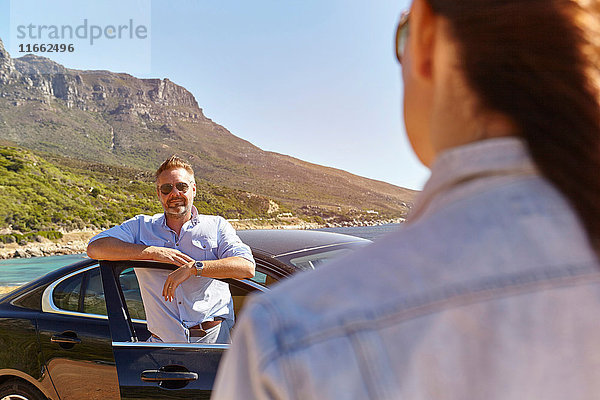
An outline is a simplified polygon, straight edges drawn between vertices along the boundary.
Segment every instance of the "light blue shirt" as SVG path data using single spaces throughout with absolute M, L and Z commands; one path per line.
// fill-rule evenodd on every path
M 233 302 L 227 283 L 202 276 L 189 278 L 176 288 L 174 301 L 166 301 L 162 295 L 163 286 L 170 271 L 136 268 L 135 272 L 139 282 L 149 330 L 166 342 L 189 342 L 189 333 L 187 328 L 218 317 L 228 320 L 229 326 L 233 326 L 234 318 Z M 139 215 L 93 237 L 90 242 L 105 237 L 113 237 L 125 242 L 164 247 L 176 249 L 198 261 L 219 259 L 236 256 L 244 258 L 254 263 L 250 248 L 240 240 L 231 224 L 221 217 L 198 214 L 197 209 L 193 206 L 191 219 L 183 225 L 179 236 L 167 226 L 164 214 L 157 214 L 153 216 Z
M 425 399 L 448 400 L 597 399 L 600 392 L 600 266 L 576 214 L 561 193 L 537 172 L 524 143 L 514 137 L 482 141 L 443 152 L 432 167 L 432 174 L 408 222 L 397 232 L 314 271 L 299 274 L 249 301 L 236 325 L 232 348 L 226 353 L 216 380 L 214 400 L 272 399 Z

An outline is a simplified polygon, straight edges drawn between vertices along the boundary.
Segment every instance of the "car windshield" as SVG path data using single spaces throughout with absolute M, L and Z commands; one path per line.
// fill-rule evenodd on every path
M 331 259 L 339 256 L 352 250 L 348 248 L 344 248 L 342 249 L 324 251 L 308 255 L 292 258 L 290 259 L 290 263 L 295 266 L 302 269 L 313 269 L 318 266 Z
M 350 242 L 337 245 L 333 245 L 320 248 L 316 248 L 303 250 L 276 257 L 281 261 L 289 265 L 292 265 L 302 270 L 313 269 L 319 267 L 330 260 L 341 256 L 345 254 L 358 249 L 370 243 L 370 241 L 358 241 L 354 242 Z

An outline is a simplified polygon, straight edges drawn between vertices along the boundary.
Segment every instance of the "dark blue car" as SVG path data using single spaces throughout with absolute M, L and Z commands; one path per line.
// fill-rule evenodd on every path
M 224 344 L 149 343 L 144 309 L 133 267 L 174 269 L 174 265 L 140 261 L 99 262 L 89 259 L 61 268 L 15 290 L 0 300 L 0 400 L 74 399 L 209 399 L 221 355 L 229 346 Z M 241 239 L 251 247 L 257 264 L 255 277 L 251 280 L 228 279 L 237 316 L 248 294 L 255 291 L 266 291 L 269 285 L 301 270 L 312 269 L 327 260 L 366 244 L 368 240 L 346 235 L 313 231 L 261 230 L 237 232 Z

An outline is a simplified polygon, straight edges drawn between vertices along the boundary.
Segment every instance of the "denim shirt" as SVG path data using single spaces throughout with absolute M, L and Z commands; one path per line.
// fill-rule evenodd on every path
M 580 223 L 566 199 L 538 173 L 522 141 L 513 137 L 483 141 L 446 151 L 437 158 L 428 181 L 407 224 L 394 233 L 361 250 L 314 271 L 303 273 L 286 281 L 267 294 L 255 297 L 244 311 L 235 329 L 232 348 L 226 353 L 217 378 L 213 399 L 598 399 L 600 387 L 600 267 Z
M 136 268 L 135 272 L 140 284 L 141 293 L 147 318 L 148 330 L 166 342 L 189 342 L 189 332 L 187 328 L 218 317 L 228 320 L 229 326 L 233 326 L 234 318 L 233 302 L 227 283 L 207 277 L 190 277 L 175 289 L 175 298 L 172 302 L 163 300 L 162 293 L 164 284 L 170 271 Z M 153 216 L 139 215 L 93 237 L 90 242 L 103 237 L 114 237 L 125 242 L 172 248 L 179 250 L 196 260 L 212 260 L 236 256 L 242 257 L 254 262 L 250 248 L 240 240 L 231 224 L 221 217 L 198 214 L 197 209 L 192 207 L 192 218 L 183 225 L 179 235 L 167 226 L 164 214 L 157 214 Z

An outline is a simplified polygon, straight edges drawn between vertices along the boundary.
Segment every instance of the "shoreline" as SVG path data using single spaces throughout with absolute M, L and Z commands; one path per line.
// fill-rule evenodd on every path
M 0 247 L 0 259 L 26 258 L 85 253 L 88 240 L 103 230 L 84 230 L 64 233 L 63 238 L 55 240 L 44 239 L 40 242 L 31 242 L 24 245 L 19 245 L 15 243 L 5 244 Z M 348 227 L 373 226 L 404 222 L 404 218 L 365 221 L 355 220 L 321 224 L 313 222 L 307 222 L 294 217 L 282 219 L 264 219 L 228 220 L 236 230 L 261 229 L 320 229 L 325 228 Z M 3 293 L 0 286 L 0 294 Z
M 63 238 L 54 240 L 44 239 L 40 242 L 31 242 L 24 245 L 19 245 L 16 243 L 4 244 L 0 251 L 0 259 L 26 258 L 85 253 L 88 241 L 93 236 L 100 232 L 100 230 L 88 230 L 84 231 L 76 231 L 64 233 Z
M 20 286 L 0 286 L 0 296 L 1 296 L 12 291 L 13 290 L 19 287 Z

